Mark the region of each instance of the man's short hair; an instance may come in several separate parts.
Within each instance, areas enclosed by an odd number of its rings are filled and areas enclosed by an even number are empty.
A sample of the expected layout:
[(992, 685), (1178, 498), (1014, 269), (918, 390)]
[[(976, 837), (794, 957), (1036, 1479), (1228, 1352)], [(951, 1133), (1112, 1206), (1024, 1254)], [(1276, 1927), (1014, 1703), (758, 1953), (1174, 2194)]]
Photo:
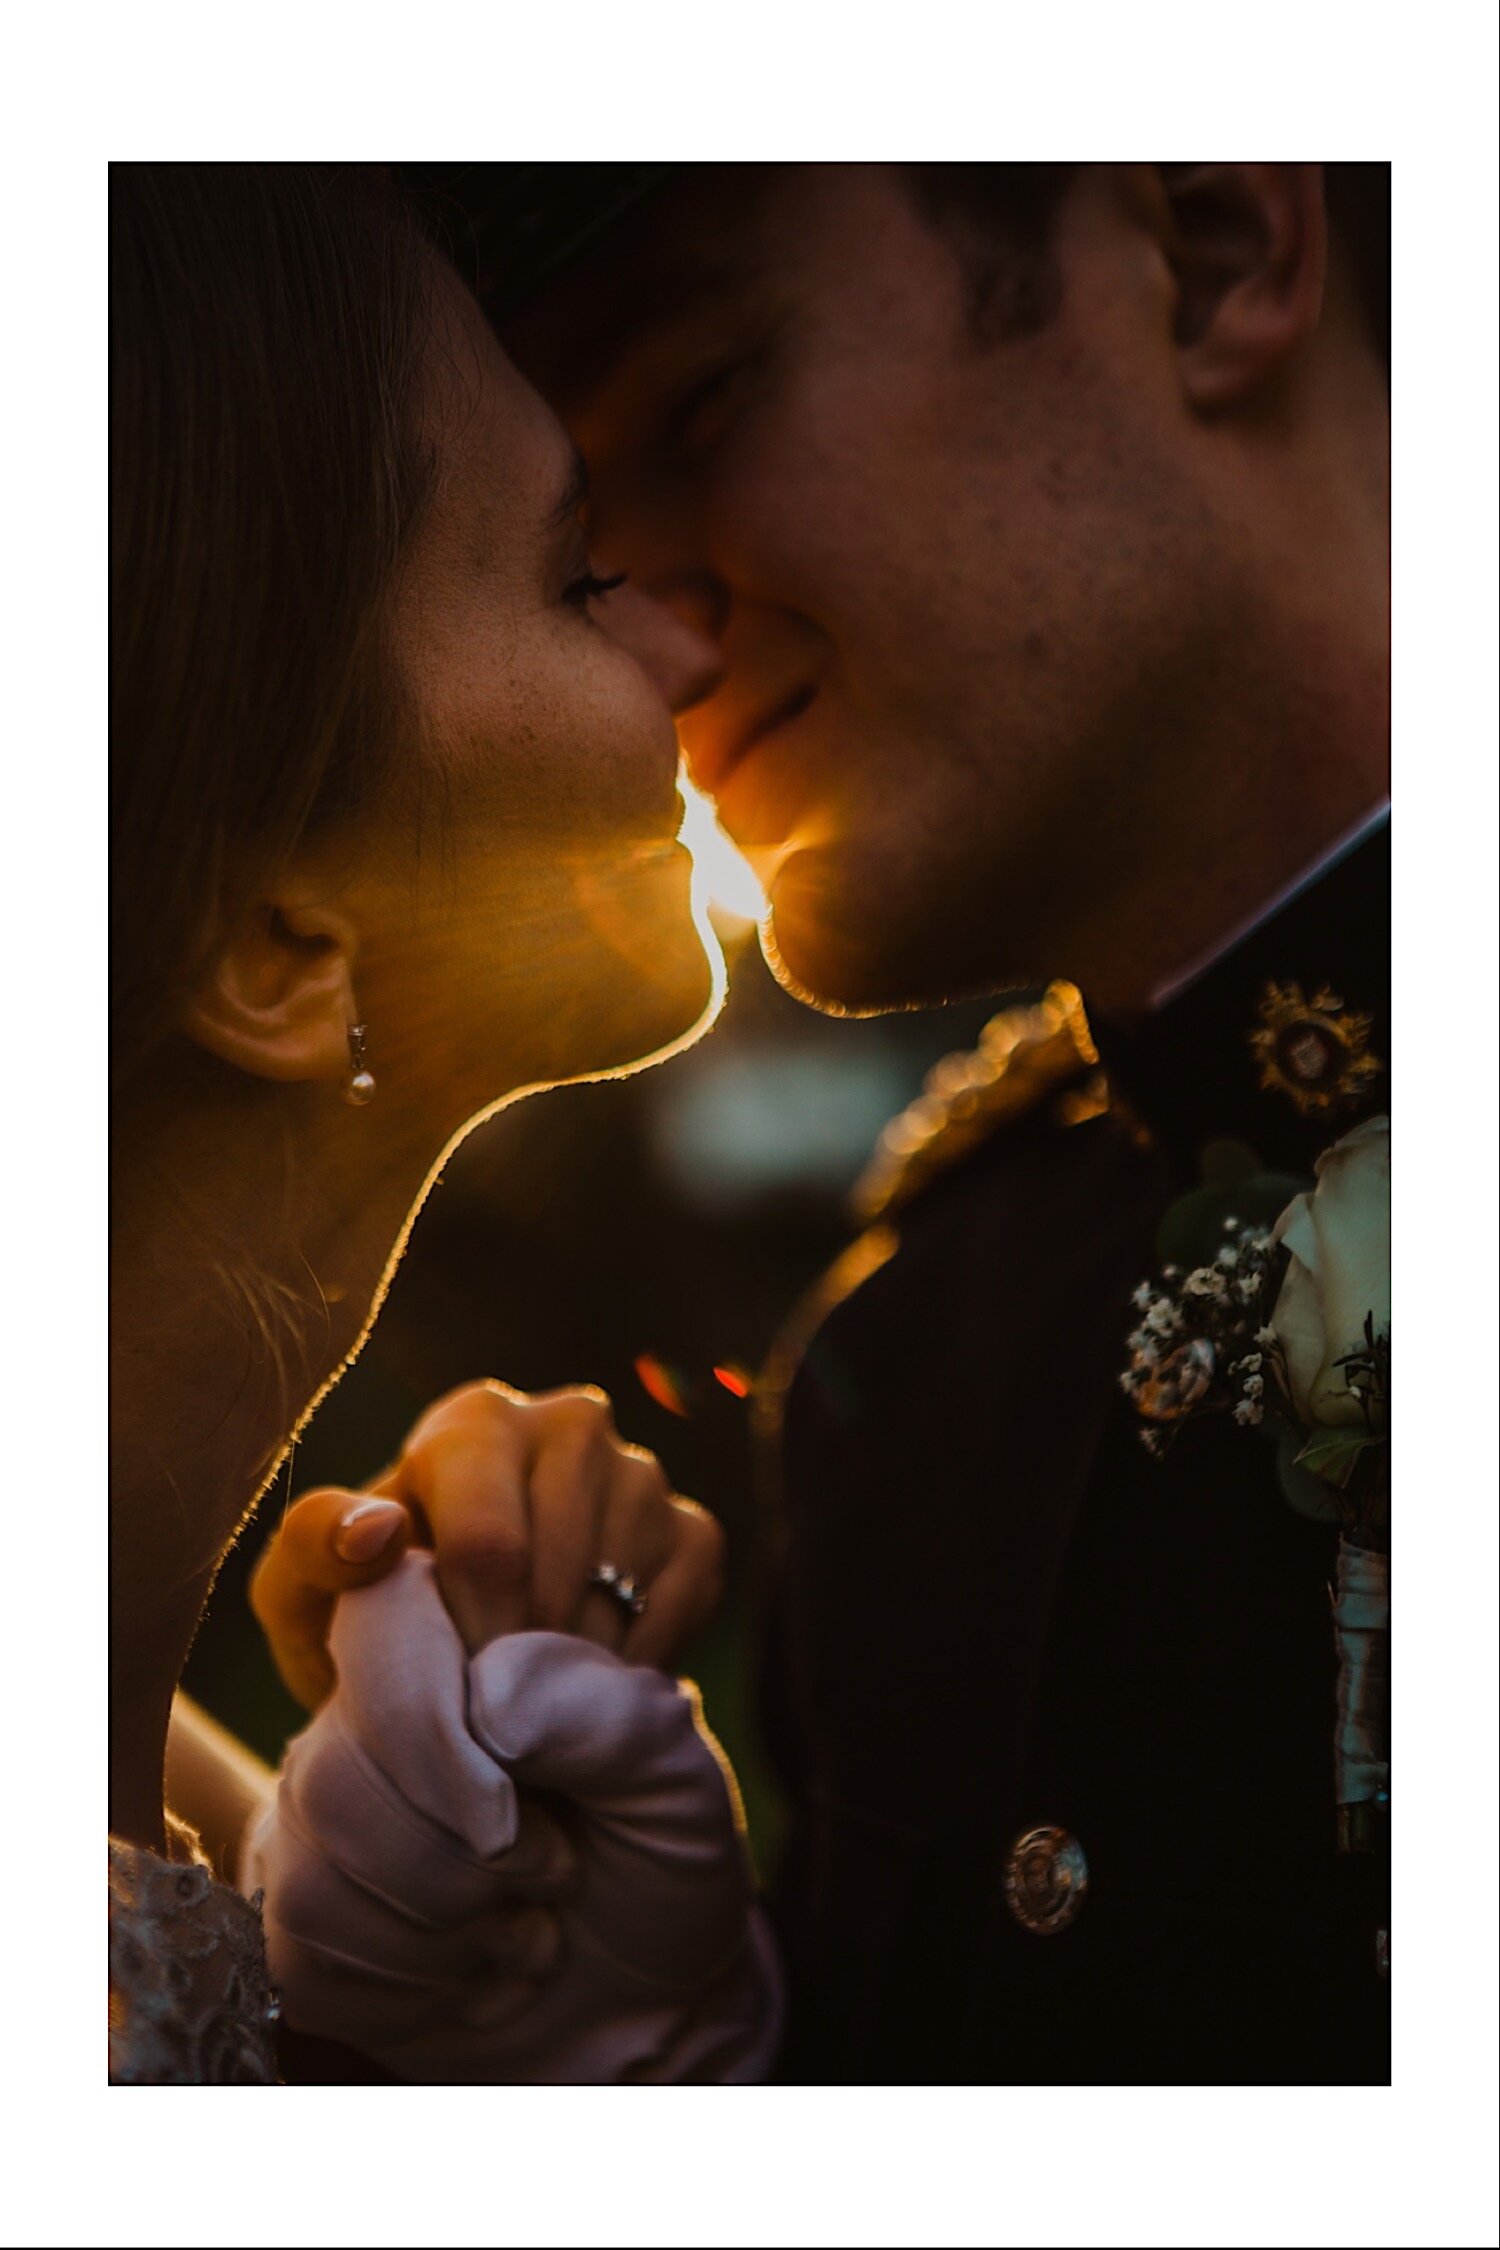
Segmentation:
[[(522, 307), (623, 222), (644, 210), (658, 193), (711, 166), (677, 164), (447, 163), (395, 167), (449, 253), (497, 320)], [(1043, 328), (1060, 303), (1061, 279), (1052, 250), (1056, 217), (1083, 163), (911, 163), (900, 167), (918, 211), (956, 242), (970, 276), (972, 321), (977, 337), (995, 341)], [(1330, 227), (1347, 254), (1372, 339), (1389, 365), (1390, 165), (1335, 162), (1324, 167)], [(746, 178), (763, 167), (739, 166)]]
[[(972, 278), (971, 314), (976, 334), (989, 341), (1032, 332), (1046, 325), (1060, 302), (1061, 278), (1051, 249), (1058, 212), (1083, 164), (981, 163), (904, 165), (903, 169), (920, 212), (951, 234), (964, 254)], [(1348, 258), (1369, 332), (1388, 368), (1390, 344), (1390, 167), (1388, 163), (1333, 163), (1323, 167), (1330, 230)]]

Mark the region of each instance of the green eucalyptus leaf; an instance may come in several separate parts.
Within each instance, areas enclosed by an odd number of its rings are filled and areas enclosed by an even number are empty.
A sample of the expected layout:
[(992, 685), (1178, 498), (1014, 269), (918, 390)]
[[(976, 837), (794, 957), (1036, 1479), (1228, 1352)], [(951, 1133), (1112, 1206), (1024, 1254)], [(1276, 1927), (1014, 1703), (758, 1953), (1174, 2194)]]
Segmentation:
[(1367, 1431), (1356, 1428), (1322, 1430), (1314, 1434), (1295, 1456), (1295, 1465), (1326, 1482), (1346, 1487), (1358, 1457), (1378, 1441)]
[(1316, 1521), (1331, 1523), (1342, 1523), (1344, 1512), (1337, 1490), (1299, 1464), (1298, 1457), (1303, 1441), (1301, 1432), (1284, 1428), (1279, 1436), (1277, 1450), (1277, 1468), (1284, 1495), (1297, 1512)]

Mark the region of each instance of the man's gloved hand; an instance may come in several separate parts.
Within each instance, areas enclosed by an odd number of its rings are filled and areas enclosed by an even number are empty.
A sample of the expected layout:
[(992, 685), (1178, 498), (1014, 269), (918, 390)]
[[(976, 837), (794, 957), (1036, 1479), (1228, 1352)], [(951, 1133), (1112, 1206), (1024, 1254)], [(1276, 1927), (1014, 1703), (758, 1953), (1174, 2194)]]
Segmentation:
[(439, 1593), (430, 1554), (412, 1551), (386, 1580), (340, 1600), (330, 1638), (338, 1686), (288, 1752), (275, 1802), (248, 1841), (243, 1883), (264, 1888), (267, 1950), (289, 2024), (364, 2050), (402, 2078), (420, 2082), (713, 2082), (754, 2080), (766, 2074), (776, 2033), (777, 1979), (771, 1947), (755, 1912), (733, 1778), (690, 1689), (570, 1634), (526, 1631), (495, 1639), (469, 1657)]

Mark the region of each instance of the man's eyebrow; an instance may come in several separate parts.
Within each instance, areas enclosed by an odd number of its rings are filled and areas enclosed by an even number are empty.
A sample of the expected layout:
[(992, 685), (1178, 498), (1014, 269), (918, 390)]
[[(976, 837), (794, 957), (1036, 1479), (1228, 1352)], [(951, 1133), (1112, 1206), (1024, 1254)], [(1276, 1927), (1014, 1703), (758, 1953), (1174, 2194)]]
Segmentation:
[(560, 495), (548, 514), (548, 529), (561, 528), (577, 515), (587, 501), (590, 485), (588, 465), (580, 450), (574, 445), (570, 450), (566, 480)]

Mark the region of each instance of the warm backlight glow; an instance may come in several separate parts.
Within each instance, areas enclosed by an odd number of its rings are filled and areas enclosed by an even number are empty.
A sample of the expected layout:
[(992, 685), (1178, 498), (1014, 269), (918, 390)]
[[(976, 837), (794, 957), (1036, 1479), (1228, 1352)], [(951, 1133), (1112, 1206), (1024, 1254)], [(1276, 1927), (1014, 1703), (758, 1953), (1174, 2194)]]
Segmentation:
[(766, 911), (765, 896), (758, 879), (741, 853), (719, 826), (712, 802), (695, 789), (683, 770), (678, 777), (685, 811), (678, 835), (694, 860), (694, 889), (710, 912), (736, 922), (759, 923)]

